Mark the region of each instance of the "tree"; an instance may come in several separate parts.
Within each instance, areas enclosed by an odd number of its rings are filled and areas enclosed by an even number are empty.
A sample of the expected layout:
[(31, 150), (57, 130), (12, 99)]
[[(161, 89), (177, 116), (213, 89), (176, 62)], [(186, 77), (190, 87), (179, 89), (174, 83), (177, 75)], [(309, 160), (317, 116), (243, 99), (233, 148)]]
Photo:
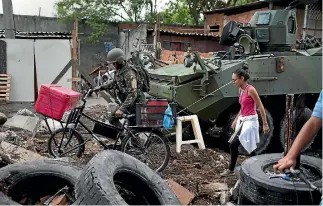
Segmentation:
[(172, 1), (168, 3), (168, 7), (162, 12), (160, 12), (160, 18), (162, 23), (165, 24), (173, 24), (190, 25), (195, 24), (194, 18), (193, 17), (187, 4), (186, 5), (186, 0), (179, 0), (177, 1)]
[(226, 5), (225, 1), (223, 0), (212, 0), (214, 1), (208, 0), (185, 0), (190, 10), (190, 12), (194, 19), (195, 24), (198, 25), (201, 20), (201, 13), (203, 13), (205, 11), (209, 11), (225, 7)]
[(97, 42), (98, 37), (103, 35), (107, 29), (107, 21), (117, 21), (138, 22), (143, 20), (144, 13), (153, 11), (153, 5), (152, 0), (61, 0), (55, 4), (58, 16), (62, 21), (68, 20), (72, 20), (76, 17), (79, 19), (86, 19), (86, 22), (94, 29), (89, 38), (90, 42)]
[[(161, 19), (163, 23), (172, 24), (182, 24), (199, 25), (203, 24), (203, 18), (202, 14), (203, 12), (225, 7), (226, 4), (225, 4), (224, 0), (217, 0), (213, 1), (209, 0), (172, 0), (166, 5), (169, 7), (159, 14), (161, 14)], [(151, 17), (149, 18), (153, 19), (155, 18)]]
[(236, 6), (242, 5), (258, 1), (256, 0), (235, 0), (231, 1), (233, 0), (228, 0), (227, 3), (227, 7)]

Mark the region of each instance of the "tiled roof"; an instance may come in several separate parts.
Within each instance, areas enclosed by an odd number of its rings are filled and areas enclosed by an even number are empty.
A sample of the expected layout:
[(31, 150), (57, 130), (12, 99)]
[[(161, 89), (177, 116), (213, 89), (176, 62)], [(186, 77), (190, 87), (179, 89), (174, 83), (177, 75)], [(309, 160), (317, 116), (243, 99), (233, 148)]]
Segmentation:
[[(16, 31), (16, 38), (23, 39), (71, 39), (72, 37), (72, 36), (71, 32), (34, 32), (26, 32)], [(5, 38), (5, 32), (4, 30), (0, 30), (0, 38)]]
[[(162, 33), (167, 34), (172, 34), (186, 36), (197, 36), (212, 37), (220, 37), (219, 35), (215, 35), (212, 33), (196, 33), (186, 32), (182, 32), (170, 30), (160, 29), (162, 30), (158, 30)], [(148, 29), (148, 31), (154, 31), (154, 29)]]

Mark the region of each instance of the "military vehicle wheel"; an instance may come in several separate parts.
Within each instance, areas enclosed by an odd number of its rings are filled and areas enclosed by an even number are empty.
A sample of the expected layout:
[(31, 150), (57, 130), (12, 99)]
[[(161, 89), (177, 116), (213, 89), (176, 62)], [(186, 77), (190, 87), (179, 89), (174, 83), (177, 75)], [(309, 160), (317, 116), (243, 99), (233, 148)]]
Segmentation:
[[(297, 135), (303, 126), (311, 116), (312, 112), (312, 110), (306, 107), (304, 110), (304, 112), (301, 117), (295, 119), (294, 117), (292, 121), (296, 123), (296, 135)], [(282, 145), (283, 149), (284, 147), (284, 142), (286, 127), (286, 121), (284, 117), (281, 121), (280, 126), (280, 141)], [(306, 145), (302, 151), (303, 152), (307, 150), (312, 144), (314, 141), (316, 136), (317, 135), (313, 136), (312, 140), (307, 146)], [(295, 118), (295, 111), (294, 109), (293, 115)], [(298, 121), (296, 122), (294, 121)]]
[[(260, 141), (257, 145), (257, 149), (255, 151), (256, 154), (258, 155), (263, 153), (267, 148), (273, 136), (273, 132), (274, 128), (273, 119), (271, 115), (267, 109), (265, 109), (267, 120), (270, 130), (271, 131), (267, 134), (264, 134), (262, 130), (263, 130), (263, 126), (260, 113), (258, 109), (257, 108), (257, 112), (259, 120), (259, 129)], [(231, 125), (234, 120), (235, 116), (236, 118), (237, 113), (235, 114), (230, 116), (228, 123), (223, 129), (224, 135), (226, 139), (227, 137), (226, 143), (233, 133), (233, 129), (231, 129)], [(243, 155), (249, 155), (247, 151), (240, 145), (239, 148), (239, 153)]]

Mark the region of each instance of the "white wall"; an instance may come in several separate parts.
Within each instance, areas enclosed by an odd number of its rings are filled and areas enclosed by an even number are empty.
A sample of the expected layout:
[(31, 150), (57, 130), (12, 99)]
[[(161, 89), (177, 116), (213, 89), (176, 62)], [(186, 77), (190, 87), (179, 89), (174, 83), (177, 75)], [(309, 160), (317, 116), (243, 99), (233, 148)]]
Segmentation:
[[(50, 84), (61, 71), (70, 60), (71, 58), (71, 48), (69, 40), (36, 40), (35, 44), (36, 66), (37, 74), (38, 90), (42, 84)], [(72, 83), (70, 80), (68, 83), (68, 79), (72, 78), (72, 69), (70, 68), (57, 84), (68, 88), (72, 88)]]
[(10, 97), (9, 101), (23, 101), (30, 102), (34, 101), (34, 44), (34, 40), (16, 39), (3, 39), (7, 44), (7, 73), (12, 75), (11, 76)]
[[(34, 55), (35, 53), (38, 90), (42, 84), (50, 84), (61, 71), (69, 61), (71, 58), (71, 51), (70, 40), (42, 40), (14, 39), (3, 39), (7, 44), (7, 73), (11, 75), (10, 101), (17, 102), (33, 102), (35, 94), (34, 93)], [(57, 84), (65, 87), (72, 88), (72, 82), (67, 80), (72, 78), (72, 69), (70, 68)]]

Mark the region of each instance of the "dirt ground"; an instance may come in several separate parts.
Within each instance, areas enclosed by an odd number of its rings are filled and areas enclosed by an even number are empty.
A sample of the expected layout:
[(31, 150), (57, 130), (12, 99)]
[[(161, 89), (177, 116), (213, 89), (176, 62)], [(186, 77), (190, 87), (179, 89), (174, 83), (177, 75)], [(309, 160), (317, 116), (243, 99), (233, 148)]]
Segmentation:
[[(233, 187), (237, 179), (235, 176), (224, 178), (219, 175), (227, 166), (229, 162), (229, 154), (226, 153), (218, 149), (211, 149), (199, 150), (191, 145), (184, 145), (180, 154), (175, 153), (175, 143), (171, 143), (171, 156), (169, 164), (166, 168), (160, 175), (165, 179), (172, 179), (196, 195), (191, 204), (200, 205), (219, 204), (219, 197), (215, 197), (214, 195), (200, 194), (199, 185), (212, 182), (223, 183), (227, 183), (229, 188)], [(31, 133), (22, 130), (12, 129), (10, 130), (14, 131), (20, 138), (14, 138), (10, 140), (10, 142), (45, 156), (50, 156), (47, 152), (47, 141), (49, 137), (49, 134), (37, 134), (35, 138), (31, 138)], [(73, 158), (71, 161), (76, 164), (81, 166), (87, 163), (96, 153), (102, 149), (98, 143), (94, 141), (91, 141), (86, 144), (86, 151), (80, 159)], [(31, 106), (27, 108), (28, 104), (20, 104), (22, 105), (7, 106), (6, 110), (1, 109), (5, 113), (11, 116), (20, 109), (25, 108), (29, 109), (34, 112), (33, 105), (29, 104)], [(86, 113), (93, 117), (100, 119), (105, 110), (105, 106), (95, 106), (86, 112)], [(91, 128), (93, 124), (85, 119), (84, 118), (85, 123)], [(239, 157), (238, 164), (240, 164), (246, 157)], [(5, 131), (6, 129), (0, 127), (0, 131)], [(112, 139), (106, 141), (113, 143)]]

